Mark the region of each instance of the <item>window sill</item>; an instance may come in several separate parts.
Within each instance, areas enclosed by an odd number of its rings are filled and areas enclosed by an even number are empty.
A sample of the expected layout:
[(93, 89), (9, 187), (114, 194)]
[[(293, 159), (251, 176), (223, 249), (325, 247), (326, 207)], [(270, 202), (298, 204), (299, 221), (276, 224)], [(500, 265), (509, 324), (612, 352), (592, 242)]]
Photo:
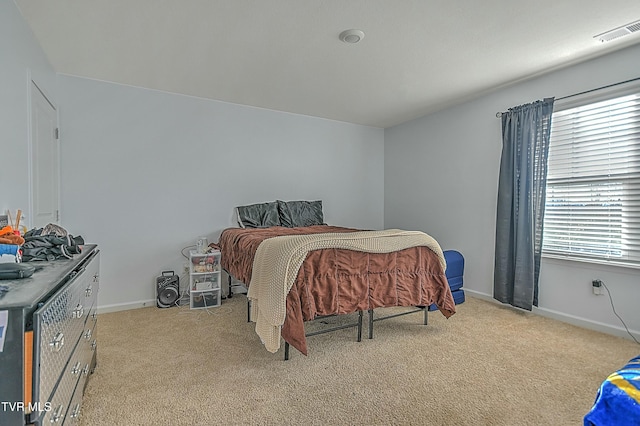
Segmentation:
[(548, 260), (560, 261), (557, 263), (568, 262), (574, 262), (582, 264), (586, 266), (588, 265), (595, 268), (599, 266), (604, 266), (613, 268), (618, 269), (624, 269), (629, 270), (635, 272), (640, 270), (640, 265), (631, 264), (615, 261), (607, 260), (591, 259), (579, 258), (568, 256), (559, 255), (553, 254), (548, 254), (542, 253), (542, 259)]

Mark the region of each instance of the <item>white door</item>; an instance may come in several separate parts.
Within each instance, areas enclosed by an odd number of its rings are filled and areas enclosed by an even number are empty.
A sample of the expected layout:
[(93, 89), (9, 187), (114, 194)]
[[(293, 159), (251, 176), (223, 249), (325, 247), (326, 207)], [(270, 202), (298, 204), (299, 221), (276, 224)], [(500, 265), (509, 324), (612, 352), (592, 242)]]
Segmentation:
[(31, 215), (29, 219), (31, 227), (38, 228), (43, 227), (49, 223), (57, 223), (59, 218), (59, 144), (57, 126), (57, 110), (33, 81), (31, 87)]

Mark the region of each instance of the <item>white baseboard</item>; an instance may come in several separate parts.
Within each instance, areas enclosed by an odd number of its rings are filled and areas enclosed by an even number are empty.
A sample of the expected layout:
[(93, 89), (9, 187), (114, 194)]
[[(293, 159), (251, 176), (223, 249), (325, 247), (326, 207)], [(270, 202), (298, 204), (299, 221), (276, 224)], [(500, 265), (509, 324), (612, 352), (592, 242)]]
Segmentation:
[[(544, 308), (533, 307), (532, 313), (549, 318), (557, 320), (584, 328), (605, 333), (630, 340), (632, 340), (626, 329), (595, 321)], [(516, 310), (521, 310), (500, 302), (493, 298), (493, 296), (483, 293), (463, 288), (466, 294), (469, 296), (495, 303), (501, 306), (510, 307)], [(636, 339), (640, 340), (640, 332), (632, 330), (629, 331)]]
[(155, 298), (149, 300), (132, 302), (126, 303), (98, 306), (97, 310), (98, 314), (114, 312), (135, 309), (157, 306)]
[[(156, 299), (145, 300), (132, 302), (115, 304), (98, 306), (97, 310), (98, 314), (122, 311), (150, 307), (156, 307), (157, 303)], [(247, 294), (247, 289), (241, 282), (234, 282), (232, 286), (234, 294)], [(227, 286), (223, 284), (222, 291), (222, 298), (226, 297), (228, 293)]]
[(462, 291), (463, 289), (466, 295), (476, 298), (491, 302), (502, 305), (501, 303), (494, 299), (491, 295), (484, 293), (479, 292), (462, 287)]
[[(624, 328), (598, 322), (552, 310), (544, 308), (533, 307), (532, 312), (538, 315), (554, 319), (581, 327), (605, 333), (632, 340), (628, 333)], [(98, 306), (98, 314), (128, 310), (156, 306), (156, 299), (117, 304)], [(464, 288), (465, 295), (484, 300), (504, 307), (508, 307), (517, 310), (521, 309), (499, 302), (491, 295)], [(633, 330), (629, 331), (640, 341), (640, 332)], [(234, 288), (234, 294), (239, 293), (243, 293), (243, 287)], [(236, 282), (232, 285), (236, 287)]]

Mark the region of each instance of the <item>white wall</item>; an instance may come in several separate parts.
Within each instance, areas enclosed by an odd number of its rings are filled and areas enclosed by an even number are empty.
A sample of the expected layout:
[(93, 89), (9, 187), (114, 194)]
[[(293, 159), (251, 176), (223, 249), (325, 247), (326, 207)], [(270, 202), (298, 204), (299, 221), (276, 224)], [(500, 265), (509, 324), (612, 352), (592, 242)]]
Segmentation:
[[(397, 227), (423, 230), (438, 239), (444, 249), (457, 249), (465, 255), (466, 265), (464, 286), (470, 293), (492, 298), (493, 281), (495, 228), (498, 177), (501, 149), (501, 123), (494, 115), (511, 107), (547, 97), (561, 97), (638, 77), (640, 68), (640, 44), (632, 47), (519, 84), (495, 92), (470, 102), (385, 130), (385, 228)], [(592, 279), (602, 279), (610, 290), (618, 313), (636, 334), (640, 333), (640, 310), (637, 305), (640, 298), (640, 270), (594, 266), (575, 262), (543, 259), (537, 312), (626, 337), (622, 324), (613, 313), (608, 297), (592, 295), (591, 286)]]
[[(499, 123), (494, 112), (549, 96), (559, 97), (639, 76), (640, 45), (492, 93), (482, 98), (387, 130), (371, 128), (116, 85), (62, 75), (57, 86), (54, 71), (12, 0), (0, 0), (0, 122), (3, 133), (0, 139), (0, 211), (26, 209), (29, 201), (28, 145), (29, 135), (29, 79), (35, 80), (60, 109), (62, 130), (62, 225), (102, 247), (101, 306), (135, 306), (153, 299), (153, 280), (164, 269), (181, 270), (181, 250), (203, 234), (215, 242), (222, 228), (233, 225), (232, 208), (237, 205), (277, 199), (323, 199), (327, 223), (366, 228), (395, 227), (424, 230), (437, 238), (445, 249), (458, 248), (466, 257), (465, 289), (474, 294), (489, 297), (492, 293), (496, 193), (501, 144)], [(640, 328), (638, 271), (545, 259), (542, 268), (539, 312), (622, 335), (620, 321), (614, 316), (607, 297), (591, 295), (590, 280), (600, 278), (611, 291), (617, 311), (636, 334)]]
[(107, 310), (112, 305), (136, 306), (153, 299), (155, 279), (164, 269), (182, 272), (181, 249), (196, 242), (197, 236), (204, 235), (215, 242), (224, 228), (235, 225), (233, 210), (234, 206), (277, 200), (322, 200), (327, 224), (379, 229), (383, 226), (384, 131), (380, 129), (184, 96), (69, 76), (59, 76), (62, 172), (62, 225), (73, 234), (79, 234), (88, 242), (99, 244), (102, 251), (100, 306)]
[(55, 104), (56, 99), (55, 88), (55, 74), (44, 53), (12, 0), (0, 0), (0, 161), (0, 211), (3, 215), (9, 208), (13, 214), (19, 209), (26, 213), (29, 207), (29, 154), (28, 147), (30, 126), (29, 119), (29, 82), (32, 78)]

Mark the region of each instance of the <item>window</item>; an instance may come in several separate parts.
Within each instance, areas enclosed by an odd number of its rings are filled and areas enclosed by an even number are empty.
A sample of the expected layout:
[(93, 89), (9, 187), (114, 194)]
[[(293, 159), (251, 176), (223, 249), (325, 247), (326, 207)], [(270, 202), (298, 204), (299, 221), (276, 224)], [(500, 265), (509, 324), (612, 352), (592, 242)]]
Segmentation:
[(560, 256), (596, 262), (605, 262), (640, 267), (640, 88), (636, 84), (635, 88), (593, 96), (588, 101), (583, 98), (580, 105), (557, 103), (552, 119), (551, 138), (549, 151), (544, 224), (543, 251), (545, 255)]

